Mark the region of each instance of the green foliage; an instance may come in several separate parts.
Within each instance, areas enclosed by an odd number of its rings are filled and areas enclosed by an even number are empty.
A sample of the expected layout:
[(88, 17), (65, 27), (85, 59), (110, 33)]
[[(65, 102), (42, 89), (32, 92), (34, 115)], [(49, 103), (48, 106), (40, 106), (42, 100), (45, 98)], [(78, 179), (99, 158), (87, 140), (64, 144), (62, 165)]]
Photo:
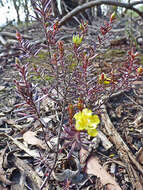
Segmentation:
[(40, 51), (37, 56), (38, 58), (42, 59), (46, 59), (48, 56), (48, 52)]
[(32, 56), (32, 57), (26, 59), (27, 62), (34, 63), (34, 64), (42, 66), (42, 65), (47, 63), (48, 61), (49, 53), (48, 52), (40, 51), (36, 56)]
[(32, 72), (29, 74), (33, 76), (31, 78), (35, 83), (40, 82), (43, 80), (41, 78), (38, 74), (37, 76), (35, 72)]
[(52, 81), (53, 79), (54, 78), (48, 75), (47, 75), (43, 77), (45, 78), (44, 79), (47, 81)]

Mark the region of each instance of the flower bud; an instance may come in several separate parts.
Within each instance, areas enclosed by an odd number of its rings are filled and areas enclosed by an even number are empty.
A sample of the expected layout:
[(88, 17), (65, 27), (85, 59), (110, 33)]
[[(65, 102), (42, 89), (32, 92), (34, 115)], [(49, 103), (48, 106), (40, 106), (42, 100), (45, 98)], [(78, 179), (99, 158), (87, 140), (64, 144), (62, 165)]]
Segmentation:
[(22, 38), (21, 34), (17, 31), (16, 32), (16, 37), (19, 42), (20, 40), (21, 42)]
[(77, 106), (80, 111), (82, 111), (82, 110), (84, 107), (83, 100), (80, 98), (78, 98), (78, 101)]
[(143, 73), (143, 67), (141, 66), (137, 68), (137, 72), (139, 75)]
[(115, 20), (116, 16), (116, 12), (113, 12), (110, 17), (110, 23), (114, 22), (112, 21)]
[(82, 25), (81, 23), (79, 27), (82, 32), (84, 29), (83, 23)]
[(18, 66), (20, 62), (20, 61), (16, 56), (15, 61), (15, 62)]
[(57, 31), (59, 26), (59, 22), (57, 20), (53, 26), (54, 31)]
[(68, 111), (70, 116), (73, 117), (73, 106), (74, 105), (70, 104), (68, 106)]
[(79, 36), (79, 34), (77, 35), (73, 35), (73, 36), (72, 40), (75, 45), (78, 46), (82, 43), (83, 37), (84, 36)]
[(111, 79), (109, 77), (108, 79), (105, 73), (101, 73), (100, 77), (99, 75), (99, 81), (98, 79), (99, 84), (105, 84), (106, 85), (111, 83)]

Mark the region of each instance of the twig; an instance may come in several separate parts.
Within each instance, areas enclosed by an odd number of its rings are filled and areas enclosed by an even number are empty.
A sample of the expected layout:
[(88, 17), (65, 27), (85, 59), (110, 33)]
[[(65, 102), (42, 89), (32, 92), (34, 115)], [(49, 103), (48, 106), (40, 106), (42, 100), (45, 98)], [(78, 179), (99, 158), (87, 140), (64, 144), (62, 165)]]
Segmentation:
[(80, 12), (84, 11), (85, 9), (100, 5), (104, 4), (107, 5), (122, 7), (123, 7), (127, 9), (129, 9), (134, 11), (138, 14), (143, 18), (143, 12), (142, 12), (139, 10), (135, 8), (134, 7), (134, 6), (139, 4), (143, 4), (143, 1), (139, 1), (132, 3), (128, 4), (130, 3), (123, 3), (113, 0), (95, 0), (97, 1), (92, 1), (79, 6), (74, 9), (62, 18), (59, 22), (59, 26), (61, 26), (68, 20), (72, 17), (76, 15)]
[(62, 114), (63, 112), (62, 117), (59, 125), (59, 129), (57, 139), (58, 139), (57, 146), (57, 150), (54, 162), (53, 166), (50, 172), (49, 171), (49, 175), (45, 177), (44, 181), (40, 188), (40, 190), (42, 190), (44, 187), (46, 183), (49, 179), (53, 170), (54, 170), (57, 160), (59, 152), (60, 139), (63, 123), (63, 122), (65, 114), (65, 106), (63, 106)]

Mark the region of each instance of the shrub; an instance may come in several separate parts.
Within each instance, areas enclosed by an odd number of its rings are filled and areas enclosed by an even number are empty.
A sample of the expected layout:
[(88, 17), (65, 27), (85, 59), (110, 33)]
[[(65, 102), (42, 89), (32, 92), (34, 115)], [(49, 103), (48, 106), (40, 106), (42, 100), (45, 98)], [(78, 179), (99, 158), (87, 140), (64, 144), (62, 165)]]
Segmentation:
[[(136, 59), (137, 53), (135, 53), (133, 47), (128, 53), (127, 58), (120, 69), (116, 70), (111, 69), (108, 73), (100, 72), (99, 74), (96, 70), (96, 58), (98, 54), (96, 51), (98, 47), (104, 45), (106, 39), (107, 41), (115, 18), (114, 12), (109, 19), (110, 20), (100, 27), (99, 34), (97, 38), (97, 42), (93, 46), (91, 45), (87, 48), (82, 44), (86, 43), (84, 39), (87, 33), (88, 27), (87, 23), (82, 22), (78, 29), (78, 34), (73, 35), (70, 46), (62, 41), (56, 41), (56, 36), (60, 31), (57, 20), (51, 20), (51, 16), (50, 1), (43, 1), (41, 0), (35, 9), (35, 10), (39, 16), (39, 22), (43, 28), (46, 39), (46, 45), (44, 45), (48, 52), (47, 55), (47, 60), (44, 66), (33, 63), (23, 63), (23, 57), (27, 57), (31, 59), (40, 53), (43, 46), (38, 45), (33, 45), (28, 41), (24, 40), (19, 32), (16, 34), (21, 52), (22, 50), (20, 59), (16, 58), (16, 67), (19, 72), (20, 80), (15, 80), (17, 91), (23, 101), (21, 104), (17, 105), (17, 112), (24, 116), (21, 119), (32, 117), (36, 120), (39, 120), (42, 125), (43, 133), (45, 136), (45, 141), (47, 141), (46, 133), (49, 133), (49, 138), (56, 135), (58, 141), (56, 150), (50, 150), (55, 153), (56, 153), (55, 160), (52, 167), (48, 171), (48, 178), (50, 178), (51, 173), (55, 166), (61, 145), (61, 151), (65, 148), (68, 152), (68, 157), (70, 157), (74, 150), (79, 149), (82, 147), (87, 148), (89, 143), (88, 139), (86, 138), (88, 134), (95, 137), (97, 133), (96, 128), (100, 121), (98, 117), (101, 111), (101, 105), (105, 103), (113, 94), (122, 90), (129, 90), (131, 87), (133, 82), (142, 76), (143, 69), (136, 64)], [(51, 101), (55, 102), (55, 113), (58, 109), (61, 113), (58, 123), (60, 123), (51, 131), (42, 118), (42, 114), (40, 110), (40, 103), (44, 101), (47, 97), (51, 99)], [(37, 88), (36, 77), (43, 82), (40, 91)], [(35, 76), (33, 83), (32, 81), (33, 75)]]

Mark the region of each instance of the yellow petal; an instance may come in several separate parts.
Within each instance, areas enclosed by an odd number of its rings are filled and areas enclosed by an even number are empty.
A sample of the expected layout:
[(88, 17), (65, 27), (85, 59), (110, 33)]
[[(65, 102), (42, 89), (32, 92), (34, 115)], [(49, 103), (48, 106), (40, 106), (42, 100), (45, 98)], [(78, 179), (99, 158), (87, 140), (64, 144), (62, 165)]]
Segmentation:
[(85, 130), (86, 128), (87, 132), (89, 129), (90, 134), (92, 134), (91, 136), (95, 135), (97, 125), (100, 123), (100, 120), (98, 116), (96, 115), (92, 115), (92, 111), (86, 108), (82, 110), (82, 113), (81, 111), (75, 114), (74, 117), (76, 119), (76, 123), (75, 126), (76, 130), (80, 131), (81, 130)]
[(82, 117), (82, 112), (81, 111), (77, 113), (74, 115), (74, 117), (77, 121), (78, 120)]
[(92, 111), (86, 108), (82, 110), (82, 113), (87, 116), (91, 116), (92, 115)]
[(103, 84), (107, 85), (105, 84), (110, 84), (111, 82), (111, 80), (107, 78), (103, 83)]
[(89, 135), (93, 137), (97, 136), (98, 132), (96, 129), (88, 129), (87, 131)]
[(76, 122), (75, 126), (76, 130), (81, 131), (79, 130), (84, 130), (86, 125), (83, 121), (76, 121)]
[(96, 124), (97, 126), (100, 122), (100, 120), (98, 116), (98, 115), (93, 115), (91, 119), (91, 122)]

